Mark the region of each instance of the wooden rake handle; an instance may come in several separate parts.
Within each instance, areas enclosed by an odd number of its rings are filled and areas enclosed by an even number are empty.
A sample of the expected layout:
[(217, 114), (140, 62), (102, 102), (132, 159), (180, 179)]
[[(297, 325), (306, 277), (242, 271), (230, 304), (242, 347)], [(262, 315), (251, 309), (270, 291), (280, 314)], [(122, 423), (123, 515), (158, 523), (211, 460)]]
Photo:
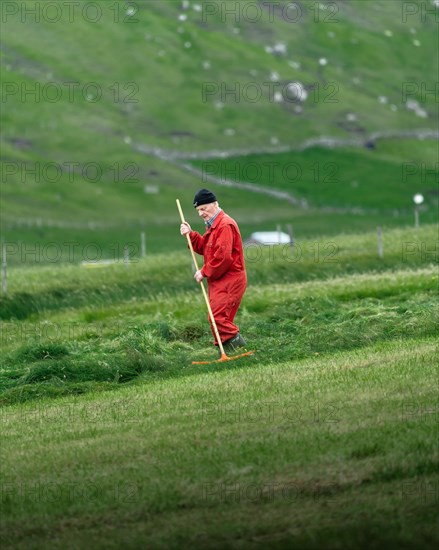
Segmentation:
[[(203, 281), (201, 281), (200, 284), (202, 291), (207, 307), (219, 348), (221, 352), (221, 357), (226, 356), (221, 340), (216, 323), (214, 318), (210, 304)], [(186, 234), (188, 245), (191, 252), (192, 258), (197, 271), (200, 270), (199, 269), (189, 234)], [(179, 199), (175, 199), (182, 223), (185, 223), (185, 219), (180, 203)]]

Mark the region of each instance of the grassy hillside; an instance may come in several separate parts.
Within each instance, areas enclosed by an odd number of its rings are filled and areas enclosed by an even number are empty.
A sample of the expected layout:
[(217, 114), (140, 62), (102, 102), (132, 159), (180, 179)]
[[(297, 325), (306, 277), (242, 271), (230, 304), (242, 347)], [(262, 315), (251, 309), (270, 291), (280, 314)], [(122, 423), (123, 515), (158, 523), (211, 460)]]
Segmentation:
[(336, 548), (379, 548), (385, 547), (434, 548), (438, 541), (435, 526), (435, 490), (438, 481), (436, 444), (434, 342), (425, 338), (411, 338), (373, 345), (362, 350), (300, 360), (273, 363), (266, 360), (168, 382), (158, 382), (139, 388), (124, 388), (116, 394), (92, 395), (10, 409), (2, 419), (9, 435), (2, 445), (3, 492), (2, 539), (4, 548), (75, 548), (79, 545), (100, 548), (140, 547), (171, 548), (184, 545), (196, 548), (217, 547)]
[[(11, 95), (4, 114), (10, 136), (39, 141), (31, 148), (63, 157), (66, 149), (72, 154), (84, 155), (87, 143), (97, 155), (109, 143), (121, 147), (122, 136), (129, 135), (134, 141), (174, 149), (198, 150), (269, 145), (271, 136), (277, 135), (283, 144), (300, 144), (305, 138), (329, 132), (344, 136), (347, 132), (336, 124), (338, 116), (347, 111), (357, 113), (360, 125), (369, 132), (418, 126), (434, 128), (435, 97), (422, 98), (420, 85), (413, 98), (422, 101), (432, 117), (423, 121), (405, 107), (401, 90), (404, 82), (422, 83), (435, 73), (432, 65), (437, 39), (434, 14), (404, 17), (398, 1), (376, 2), (373, 7), (361, 1), (332, 3), (337, 13), (329, 15), (325, 9), (316, 10), (313, 2), (302, 2), (302, 14), (284, 13), (291, 21), (264, 8), (251, 13), (245, 3), (213, 2), (196, 12), (194, 1), (183, 11), (181, 1), (133, 3), (138, 9), (131, 18), (124, 13), (116, 14), (105, 1), (100, 3), (102, 15), (96, 23), (91, 22), (92, 14), (61, 12), (62, 18), (53, 24), (54, 14), (43, 12), (44, 3), (28, 1), (28, 10), (35, 4), (41, 13), (40, 23), (20, 8), (16, 14), (8, 16), (5, 26), (4, 60), (8, 79), (21, 83), (78, 82), (82, 84), (96, 82), (102, 91), (102, 100), (96, 101), (97, 94), (89, 90), (91, 98), (84, 99), (81, 86), (72, 102), (66, 92), (59, 102), (40, 101), (37, 109), (30, 95), (22, 105), (21, 94)], [(265, 91), (262, 100), (252, 104), (244, 98), (202, 96), (203, 83), (258, 83), (262, 88), (274, 72), (278, 73), (279, 91), (286, 82), (301, 81), (306, 87), (331, 82), (338, 88), (331, 103), (325, 96), (304, 103), (305, 116), (293, 117), (287, 101), (277, 105)], [(265, 50), (277, 43), (285, 44), (285, 53), (276, 55)], [(214, 99), (225, 100), (224, 112), (214, 107)], [(237, 128), (234, 136), (223, 135), (227, 127)], [(388, 97), (388, 103), (379, 105), (378, 96)], [(175, 144), (178, 132), (189, 133)], [(326, 67), (318, 64), (321, 57), (328, 59)], [(20, 41), (21, 32), (26, 32), (27, 42)], [(110, 87), (120, 83), (120, 94)], [(210, 61), (209, 68), (203, 68), (203, 61)], [(396, 104), (398, 111), (391, 111), (390, 104)], [(127, 83), (137, 84), (125, 89)]]
[(435, 547), (438, 541), (434, 515), (437, 481), (437, 437), (436, 408), (438, 292), (436, 226), (424, 227), (418, 232), (395, 230), (385, 235), (385, 258), (377, 258), (374, 234), (302, 242), (291, 248), (247, 249), (249, 284), (237, 321), (256, 355), (237, 361), (198, 366), (190, 361), (215, 358), (201, 294), (192, 279), (188, 252), (153, 257), (133, 264), (90, 269), (69, 265), (27, 268), (17, 267), (12, 270), (10, 296), (2, 302), (1, 338), (4, 351), (0, 367), (1, 419), (5, 436), (1, 448), (2, 470), (2, 546), (6, 548), (75, 548), (79, 545), (97, 548), (141, 547), (271, 547), (330, 548)]
[[(1, 548), (280, 548), (327, 549), (436, 548), (437, 454), (438, 199), (437, 96), (432, 91), (437, 70), (437, 9), (432, 2), (367, 1), (302, 2), (164, 1), (55, 3), (30, 1), (2, 3), (1, 194), (1, 231), (8, 264), (8, 289), (0, 298), (1, 522)], [(202, 226), (191, 204), (194, 192), (205, 185), (215, 190), (225, 210), (238, 220), (244, 239), (254, 231), (293, 227), (294, 245), (267, 247), (249, 245), (245, 251), (249, 285), (236, 321), (255, 354), (232, 362), (192, 365), (192, 361), (216, 359), (202, 295), (193, 277), (190, 255), (180, 234), (175, 198), (180, 198), (188, 221), (198, 230)], [(413, 194), (424, 194), (419, 228), (413, 228)], [(376, 228), (382, 227), (383, 256), (378, 255)], [(141, 257), (141, 232), (146, 237), (146, 257)]]
[[(362, 148), (339, 149), (333, 150), (318, 148), (286, 153), (250, 155), (198, 161), (194, 162), (204, 175), (215, 177), (221, 182), (248, 182), (260, 186), (270, 186), (290, 193), (299, 203), (304, 200), (312, 207), (325, 207), (353, 209), (364, 215), (381, 215), (386, 221), (396, 214), (406, 220), (413, 212), (412, 194), (417, 187), (432, 207), (423, 215), (432, 222), (437, 220), (439, 172), (434, 170), (427, 172), (426, 167), (435, 167), (438, 159), (438, 144), (434, 142), (388, 140), (383, 143), (378, 141), (375, 151)], [(401, 163), (401, 158), (406, 158), (405, 162)]]
[[(180, 375), (199, 370), (188, 366), (191, 359), (214, 355), (201, 294), (192, 279), (189, 252), (184, 250), (173, 256), (154, 256), (128, 265), (120, 264), (90, 268), (70, 265), (12, 269), (9, 278), (9, 295), (1, 297), (2, 347), (7, 354), (2, 359), (3, 402), (8, 403), (49, 395), (80, 393), (97, 388), (117, 388), (120, 383)], [(249, 287), (240, 317), (243, 330), (257, 348), (259, 360), (270, 357), (282, 342), (281, 349), (276, 351), (278, 358), (300, 358), (326, 351), (355, 348), (378, 340), (408, 336), (434, 334), (437, 251), (437, 233), (435, 225), (417, 232), (395, 230), (384, 235), (384, 258), (378, 257), (375, 235), (342, 236), (314, 241), (297, 242), (295, 246), (262, 247), (252, 246), (246, 249)]]
[[(426, 193), (425, 219), (433, 222), (437, 213), (436, 176), (424, 174), (423, 169), (434, 170), (438, 152), (430, 141), (379, 140), (376, 151), (360, 147), (375, 132), (392, 133), (437, 130), (437, 102), (422, 86), (432, 89), (437, 68), (437, 39), (434, 14), (421, 15), (422, 1), (417, 15), (403, 15), (400, 1), (377, 2), (301, 3), (294, 14), (290, 3), (264, 3), (254, 14), (245, 2), (188, 3), (185, 10), (181, 1), (122, 3), (97, 2), (98, 12), (81, 3), (70, 13), (65, 6), (59, 12), (47, 2), (8, 2), (2, 26), (3, 85), (2, 90), (2, 239), (19, 244), (77, 241), (82, 245), (97, 240), (108, 258), (112, 242), (138, 242), (138, 225), (148, 228), (151, 251), (177, 248), (171, 236), (176, 219), (173, 206), (177, 194), (189, 203), (196, 188), (206, 185), (201, 174), (188, 172), (183, 154), (197, 154), (201, 163), (224, 151), (245, 162), (241, 152), (269, 152), (250, 158), (258, 163), (273, 162), (281, 169), (291, 161), (299, 164), (304, 175), (299, 179), (269, 178), (263, 169), (259, 185), (284, 190), (307, 201), (311, 209), (286, 205), (284, 201), (228, 187), (213, 186), (229, 210), (246, 211), (240, 218), (249, 230), (268, 229), (300, 218), (299, 235), (322, 235), (334, 230), (371, 230), (377, 225), (402, 226), (412, 223), (411, 198), (416, 191)], [(346, 141), (346, 147), (336, 151), (314, 148), (302, 153), (278, 153), (300, 147), (308, 140), (329, 136)], [(294, 102), (286, 86), (300, 81), (309, 97)], [(98, 234), (84, 230), (91, 223), (102, 225), (107, 242)], [(323, 180), (336, 165), (337, 185)], [(412, 163), (408, 177), (403, 182), (402, 164)], [(350, 208), (374, 208), (361, 217)], [(262, 90), (259, 100), (252, 101), (251, 90)], [(409, 109), (409, 100), (418, 102), (418, 107)], [(283, 96), (282, 102), (273, 98), (276, 91)], [(323, 210), (337, 205), (337, 212)], [(235, 88), (237, 97), (226, 91)]]

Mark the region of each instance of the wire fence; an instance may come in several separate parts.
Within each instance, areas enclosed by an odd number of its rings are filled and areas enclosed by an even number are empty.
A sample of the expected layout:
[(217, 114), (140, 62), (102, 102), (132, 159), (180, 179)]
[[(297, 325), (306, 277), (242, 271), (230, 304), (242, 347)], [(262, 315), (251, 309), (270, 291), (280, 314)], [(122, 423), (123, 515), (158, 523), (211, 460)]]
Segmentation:
[(16, 218), (13, 220), (7, 220), (2, 223), (3, 230), (8, 230), (20, 228), (37, 228), (46, 227), (68, 229), (114, 229), (122, 227), (146, 227), (146, 221), (142, 219), (136, 220), (131, 220), (124, 222), (110, 223), (99, 220), (90, 220), (81, 222), (57, 220), (38, 218)]

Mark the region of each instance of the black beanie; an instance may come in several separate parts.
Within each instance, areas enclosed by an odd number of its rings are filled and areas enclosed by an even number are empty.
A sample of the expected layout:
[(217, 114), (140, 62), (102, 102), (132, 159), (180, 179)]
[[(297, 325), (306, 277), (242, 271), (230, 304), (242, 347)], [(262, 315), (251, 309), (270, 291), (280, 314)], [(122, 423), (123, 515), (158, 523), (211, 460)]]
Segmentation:
[(195, 208), (201, 205), (212, 203), (217, 201), (216, 196), (210, 191), (206, 189), (200, 189), (195, 195), (193, 204)]

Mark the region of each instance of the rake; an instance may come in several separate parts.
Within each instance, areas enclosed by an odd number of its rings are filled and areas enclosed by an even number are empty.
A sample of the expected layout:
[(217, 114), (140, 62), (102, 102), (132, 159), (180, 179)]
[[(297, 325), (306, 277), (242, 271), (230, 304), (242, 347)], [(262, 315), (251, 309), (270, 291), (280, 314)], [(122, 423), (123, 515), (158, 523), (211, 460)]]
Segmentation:
[[(250, 351), (230, 357), (226, 355), (213, 314), (208, 297), (204, 284), (204, 281), (201, 281), (200, 284), (204, 298), (212, 324), (221, 354), (220, 359), (209, 361), (193, 361), (192, 364), (206, 364), (236, 360), (243, 357), (253, 355), (254, 351)], [(188, 244), (196, 270), (199, 270), (196, 258), (190, 238), (189, 234), (186, 235)], [(185, 220), (179, 199), (176, 199), (177, 207), (181, 218), (181, 222), (185, 224)]]

